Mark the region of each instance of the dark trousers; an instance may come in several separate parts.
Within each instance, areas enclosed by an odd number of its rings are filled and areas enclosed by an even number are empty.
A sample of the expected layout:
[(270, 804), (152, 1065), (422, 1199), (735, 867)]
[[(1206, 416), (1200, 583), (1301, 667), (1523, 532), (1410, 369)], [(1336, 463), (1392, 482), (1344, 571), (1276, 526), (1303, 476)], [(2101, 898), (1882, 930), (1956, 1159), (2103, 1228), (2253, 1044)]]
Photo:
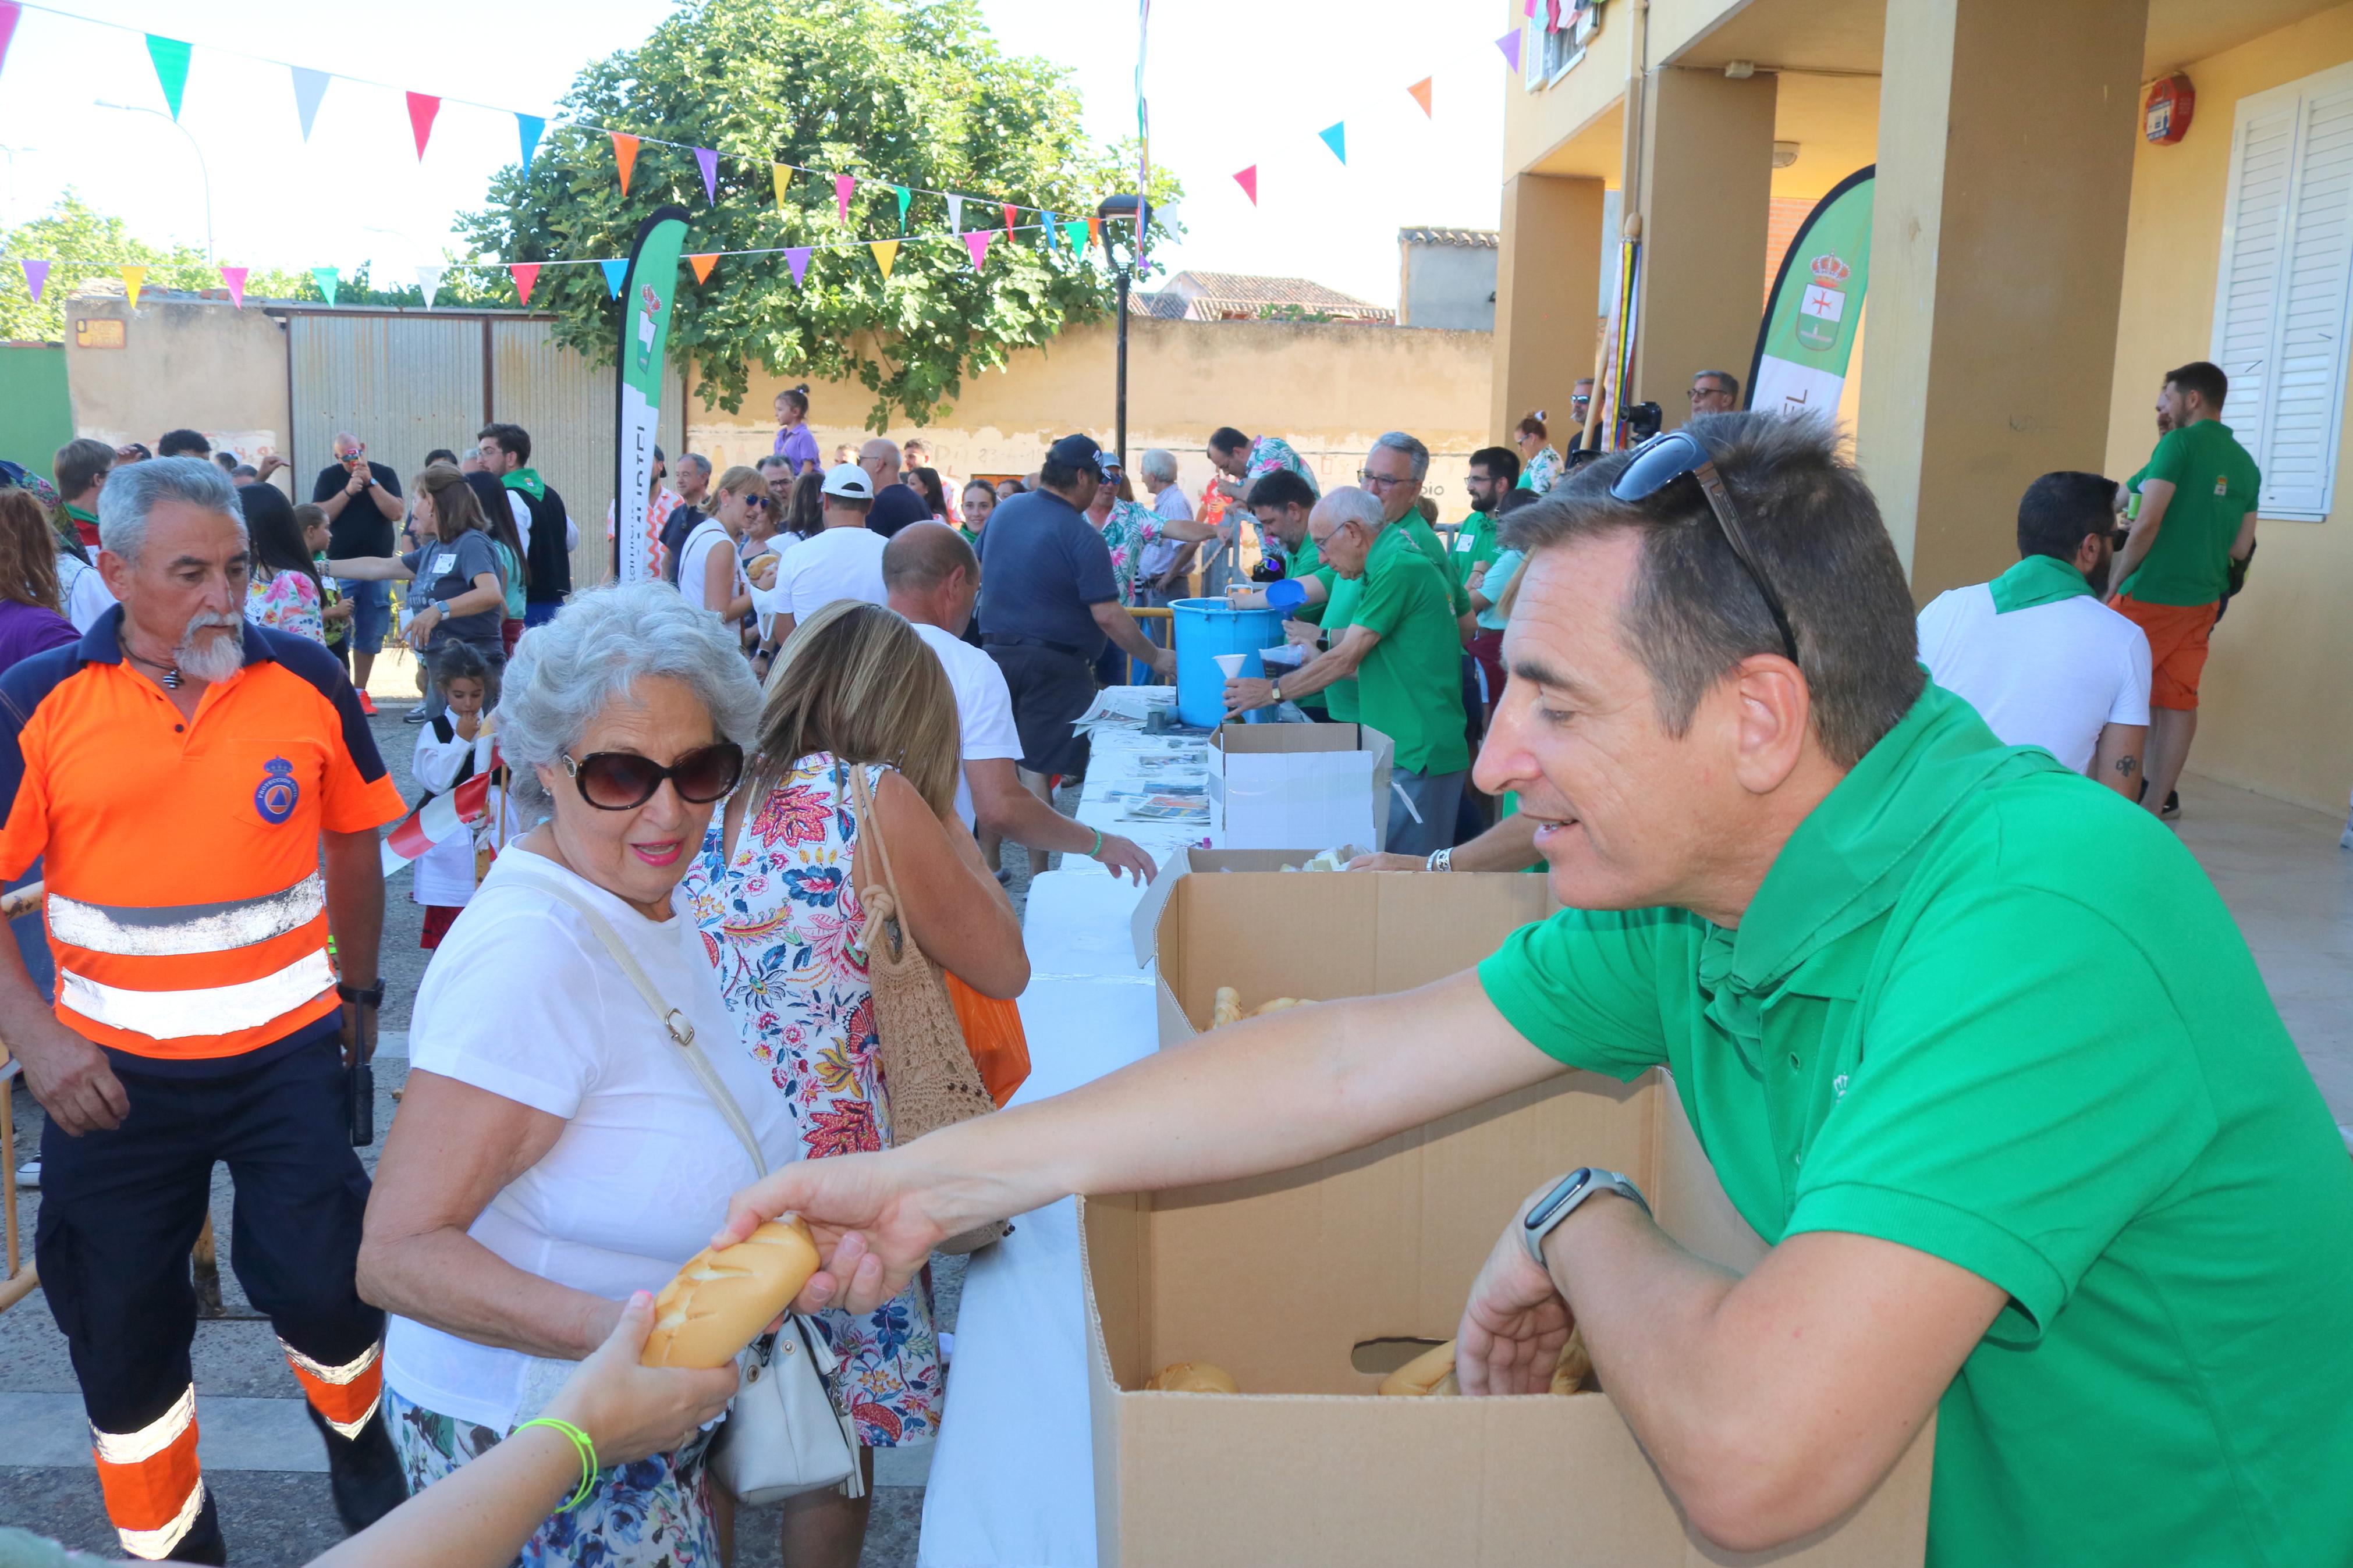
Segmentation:
[(160, 1420), (189, 1390), (195, 1309), (189, 1255), (206, 1219), (213, 1164), (225, 1160), (236, 1184), (231, 1254), (236, 1276), (287, 1347), (319, 1364), (341, 1368), (365, 1355), (383, 1335), (385, 1314), (358, 1298), (353, 1273), (369, 1182), (348, 1139), (344, 1070), (333, 1035), (248, 1071), (199, 1079), (160, 1078), (118, 1069), (131, 1107), (121, 1127), (69, 1137), (50, 1122), (43, 1137), (43, 1190), (35, 1247), (44, 1293), (69, 1346), (90, 1424), (102, 1433), (136, 1434)]

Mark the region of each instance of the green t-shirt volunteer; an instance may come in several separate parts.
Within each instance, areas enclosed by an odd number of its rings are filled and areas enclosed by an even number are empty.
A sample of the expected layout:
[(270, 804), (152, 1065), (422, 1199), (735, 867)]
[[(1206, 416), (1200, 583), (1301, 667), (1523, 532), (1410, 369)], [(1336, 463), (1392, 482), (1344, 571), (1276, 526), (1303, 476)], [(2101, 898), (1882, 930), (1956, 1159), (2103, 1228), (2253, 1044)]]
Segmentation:
[[(1286, 580), (1303, 582), (1313, 579), (1322, 582), (1326, 597), (1324, 601), (1303, 605), (1286, 613), (1289, 617), (1313, 625), (1322, 625), (1338, 578), (1336, 570), (1323, 563), (1313, 533), (1304, 533), (1296, 547), (1277, 546), (1281, 550)], [(1295, 700), (1302, 709), (1312, 712), (1326, 710), (1327, 692), (1320, 691)]]
[(2258, 506), (2261, 476), (2256, 464), (2223, 423), (2203, 419), (2167, 433), (2160, 439), (2147, 466), (2135, 477), (2136, 481), (2160, 480), (2175, 486), (2155, 541), (2138, 568), (2121, 586), (2126, 595), (2146, 604), (2185, 606), (2219, 603), (2229, 586), (2229, 552), (2248, 513)]
[[(1328, 641), (1336, 646), (1355, 620), (1364, 584), (1363, 577), (1353, 579), (1338, 575), (1335, 569), (1334, 578), (1328, 584), (1328, 597), (1321, 623)], [(1358, 680), (1354, 676), (1333, 682), (1321, 693), (1325, 699), (1330, 718), (1336, 721), (1355, 722), (1360, 721)]]
[[(1451, 613), (1459, 618), (1470, 610), (1468, 593), (1456, 571), (1444, 543), (1418, 510), (1411, 510), (1397, 524), (1438, 570), (1449, 600)], [(1461, 652), (1458, 636), (1456, 652)]]
[(1724, 1188), (1767, 1243), (1810, 1230), (1866, 1234), (1946, 1259), (2000, 1287), (2011, 1298), (1939, 1403), (1927, 1560), (1932, 1568), (2009, 1568), (2021, 1563), (2353, 1563), (2353, 1165), (2230, 914), (2199, 866), (2154, 818), (2035, 750), (2003, 748), (1969, 706), (1933, 685), (1790, 837), (1736, 931), (1678, 910), (1562, 913), (1518, 932), (1480, 968), (1484, 990), (1514, 1026), (1562, 1062), (1623, 1079), (1666, 1065)]
[(1383, 530), (1368, 554), (1352, 623), (1377, 634), (1379, 640), (1357, 668), (1359, 720), (1394, 741), (1396, 767), (1425, 775), (1458, 772), (1470, 766), (1460, 679), (1461, 645), (1446, 592), (1447, 574), (1427, 561), (1399, 527)]
[(1452, 574), (1468, 594), (1471, 576), (1477, 566), (1493, 561), (1500, 549), (1495, 521), (1489, 512), (1474, 510), (1470, 514), (1455, 535), (1451, 559)]

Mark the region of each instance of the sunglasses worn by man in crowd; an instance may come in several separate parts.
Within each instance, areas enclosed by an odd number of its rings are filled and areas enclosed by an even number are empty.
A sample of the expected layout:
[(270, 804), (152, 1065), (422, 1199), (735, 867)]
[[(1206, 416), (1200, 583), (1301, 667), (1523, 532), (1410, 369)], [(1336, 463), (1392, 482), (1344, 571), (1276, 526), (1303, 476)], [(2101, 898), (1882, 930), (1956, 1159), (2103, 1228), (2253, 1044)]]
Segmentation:
[(1688, 476), (1698, 482), (1732, 552), (1761, 595), (1783, 640), (1786, 656), (1794, 663), (1799, 662), (1794, 633), (1778, 595), (1770, 585), (1749, 548), (1736, 509), (1705, 447), (1688, 429), (1659, 433), (1633, 449), (1627, 466), (1609, 488), (1612, 499), (1630, 502), (1647, 500), (1669, 484)]
[(667, 767), (639, 754), (624, 752), (596, 752), (576, 761), (567, 752), (560, 758), (586, 803), (597, 809), (612, 811), (634, 810), (649, 801), (665, 780), (671, 782), (681, 800), (691, 805), (711, 804), (729, 795), (740, 778), (744, 759), (741, 747), (731, 742), (723, 742), (685, 752)]

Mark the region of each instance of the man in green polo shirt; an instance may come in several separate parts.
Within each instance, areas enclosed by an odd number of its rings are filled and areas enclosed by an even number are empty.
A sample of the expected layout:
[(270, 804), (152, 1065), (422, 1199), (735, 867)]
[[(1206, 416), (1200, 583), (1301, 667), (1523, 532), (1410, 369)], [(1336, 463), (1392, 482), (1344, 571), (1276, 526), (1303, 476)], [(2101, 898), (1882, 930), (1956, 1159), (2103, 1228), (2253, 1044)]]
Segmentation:
[(1493, 562), (1500, 548), (1497, 538), (1498, 514), (1503, 498), (1514, 490), (1520, 469), (1519, 457), (1508, 447), (1493, 447), (1473, 452), (1467, 464), (1466, 490), (1472, 510), (1456, 534), (1451, 559), (1453, 573), (1468, 592), (1475, 570)]
[(1461, 691), (1460, 649), (1442, 571), (1417, 548), (1398, 523), (1383, 523), (1380, 503), (1365, 490), (1345, 486), (1327, 494), (1312, 511), (1308, 530), (1323, 562), (1356, 588), (1352, 618), (1326, 652), (1281, 679), (1238, 678), (1226, 682), (1227, 710), (1235, 715), (1322, 691), (1339, 679), (1356, 677), (1357, 717), (1394, 742), (1394, 793), (1386, 836), (1391, 852), (1422, 857), (1450, 846), (1470, 762)]
[[(1509, 1215), (1461, 1319), (1457, 1369), (1465, 1395), (1541, 1391), (1574, 1322), (1614, 1404), (1696, 1530), (1733, 1551), (1767, 1551), (1831, 1524), (1867, 1495), (1935, 1415), (1930, 1568), (2161, 1563), (2280, 1568), (2353, 1560), (2353, 1166), (2227, 910), (2189, 855), (2146, 813), (2034, 749), (2010, 749), (1918, 669), (1910, 590), (1870, 492), (1820, 422), (1716, 415), (1580, 470), (1514, 525), (1527, 555), (1505, 638), (1511, 680), (1478, 763), (1482, 788), (1517, 790), (1563, 908), (1472, 970), (1413, 992), (1297, 1008), (1217, 1031), (1064, 1095), (959, 1124), (904, 1151), (793, 1164), (737, 1196), (728, 1234), (791, 1208), (815, 1224), (827, 1263), (801, 1300), (867, 1310), (905, 1284), (939, 1238), (1071, 1192), (1122, 1193), (1241, 1178), (1352, 1150), (1578, 1067), (1624, 1078), (1665, 1065), (1725, 1192), (1770, 1248), (1745, 1276), (1706, 1263), (1669, 1240), (1621, 1178), (1577, 1168)], [(1249, 1284), (1281, 1310), (1281, 1279)]]
[[(1321, 560), (1308, 521), (1319, 495), (1307, 480), (1290, 469), (1277, 468), (1255, 481), (1249, 492), (1249, 509), (1264, 530), (1270, 550), (1283, 566), (1283, 580), (1297, 584), (1305, 598), (1287, 610), (1284, 630), (1287, 641), (1307, 650), (1309, 658), (1324, 647), (1322, 626), (1338, 574)], [(1225, 591), (1229, 605), (1235, 608), (1265, 608), (1270, 605), (1266, 589), (1234, 586)], [(1312, 720), (1327, 721), (1327, 690), (1292, 697)], [(1347, 683), (1353, 700), (1354, 682)]]
[(2208, 362), (2195, 362), (2168, 373), (2159, 398), (2160, 424), (2169, 424), (2148, 463), (2135, 478), (2141, 501), (2114, 569), (2117, 588), (2110, 605), (2141, 626), (2150, 645), (2152, 674), (2143, 801), (2151, 811), (2164, 816), (2191, 746), (2198, 721), (2199, 690), (2211, 631), (2229, 585), (2232, 562), (2245, 560), (2253, 549), (2260, 484), (2258, 466), (2220, 419), (2229, 385), (2223, 371)]

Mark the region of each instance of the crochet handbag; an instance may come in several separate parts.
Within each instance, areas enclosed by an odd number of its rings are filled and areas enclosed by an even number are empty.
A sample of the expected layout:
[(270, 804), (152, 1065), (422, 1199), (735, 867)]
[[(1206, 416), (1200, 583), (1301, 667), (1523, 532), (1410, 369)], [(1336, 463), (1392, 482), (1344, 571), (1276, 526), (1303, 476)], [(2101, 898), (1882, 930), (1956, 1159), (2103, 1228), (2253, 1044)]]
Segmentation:
[[(909, 1142), (929, 1131), (993, 1111), (997, 1107), (965, 1044), (963, 1029), (939, 971), (907, 935), (899, 914), (902, 905), (862, 764), (847, 767), (860, 842), (872, 850), (867, 875), (880, 871), (880, 882), (858, 889), (867, 917), (860, 940), (867, 953), (878, 1037), (878, 1049), (894, 1144)], [(944, 1239), (936, 1250), (952, 1254), (970, 1253), (1000, 1239), (1009, 1228), (1002, 1220)]]

